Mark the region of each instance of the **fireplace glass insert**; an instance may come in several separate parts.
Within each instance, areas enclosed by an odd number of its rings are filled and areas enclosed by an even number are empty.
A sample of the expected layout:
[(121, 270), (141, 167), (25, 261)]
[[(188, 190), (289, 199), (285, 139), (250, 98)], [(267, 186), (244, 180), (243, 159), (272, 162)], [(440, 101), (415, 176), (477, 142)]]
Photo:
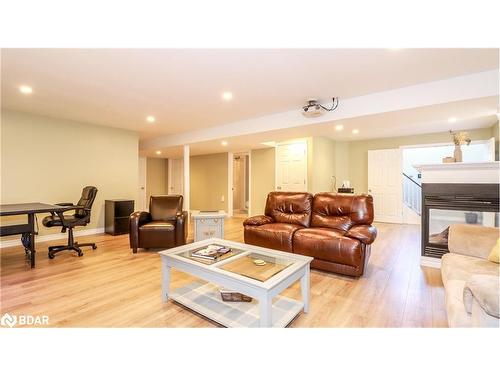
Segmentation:
[(433, 245), (440, 245), (447, 246), (448, 240), (448, 229), (451, 224), (471, 224), (492, 227), (498, 227), (498, 213), (490, 212), (456, 210), (439, 209), (429, 209), (429, 235), (428, 242)]
[(467, 224), (494, 227), (499, 227), (499, 184), (423, 184), (422, 191), (423, 210), (422, 215), (422, 255), (439, 258), (448, 251), (448, 232), (451, 224)]

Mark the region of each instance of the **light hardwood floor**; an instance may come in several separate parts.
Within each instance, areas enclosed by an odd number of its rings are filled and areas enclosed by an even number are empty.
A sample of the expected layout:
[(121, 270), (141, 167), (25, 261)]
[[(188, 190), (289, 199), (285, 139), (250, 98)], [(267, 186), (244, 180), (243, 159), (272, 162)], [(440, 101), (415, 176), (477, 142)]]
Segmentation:
[[(78, 238), (80, 242), (96, 241), (98, 247), (96, 251), (86, 248), (84, 257), (77, 257), (75, 253), (65, 252), (59, 254), (52, 260), (47, 259), (47, 247), (54, 242), (38, 243), (37, 268), (30, 271), (24, 260), (24, 252), (21, 247), (0, 249), (1, 261), (1, 313), (41, 315), (48, 315), (50, 326), (55, 327), (216, 327), (216, 324), (172, 302), (162, 305), (160, 281), (161, 276), (160, 257), (156, 252), (143, 250), (134, 255), (129, 248), (127, 235), (113, 237), (105, 234)], [(379, 235), (372, 248), (372, 253), (366, 274), (360, 280), (313, 270), (311, 274), (311, 300), (310, 313), (300, 315), (292, 322), (291, 327), (447, 327), (444, 300), (444, 293), (439, 270), (419, 266), (420, 230), (419, 226), (376, 223)], [(231, 218), (226, 222), (225, 239), (243, 242), (242, 218)], [(172, 289), (193, 280), (190, 276), (174, 270), (172, 277)], [(298, 282), (283, 293), (289, 296), (300, 299), (300, 288)], [(189, 236), (192, 241), (192, 225)]]

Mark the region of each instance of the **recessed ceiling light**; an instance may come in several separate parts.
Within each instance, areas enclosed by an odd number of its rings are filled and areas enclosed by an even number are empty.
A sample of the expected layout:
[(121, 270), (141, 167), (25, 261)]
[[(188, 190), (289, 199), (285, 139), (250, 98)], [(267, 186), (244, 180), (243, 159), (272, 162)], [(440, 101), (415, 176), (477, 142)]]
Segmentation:
[(232, 100), (233, 96), (232, 92), (228, 91), (226, 91), (222, 93), (222, 99), (226, 101), (228, 101)]
[(228, 144), (228, 142), (224, 140), (224, 141), (221, 142), (222, 147), (223, 146), (227, 146)]
[(146, 121), (150, 123), (154, 123), (156, 119), (155, 118), (154, 116), (147, 116), (146, 119)]
[(359, 130), (357, 129), (353, 129), (352, 132), (352, 134), (359, 134)]
[(158, 150), (159, 151), (156, 151), (157, 156), (158, 155), (161, 155), (162, 152)]
[(33, 91), (33, 89), (29, 86), (23, 85), (19, 87), (19, 91), (24, 94), (28, 94), (27, 95), (32, 93)]
[(341, 124), (339, 124), (335, 126), (335, 130), (338, 131), (339, 131), (343, 130), (344, 126)]
[(454, 123), (458, 120), (457, 119), (456, 117), (450, 117), (448, 120), (448, 122), (453, 123)]

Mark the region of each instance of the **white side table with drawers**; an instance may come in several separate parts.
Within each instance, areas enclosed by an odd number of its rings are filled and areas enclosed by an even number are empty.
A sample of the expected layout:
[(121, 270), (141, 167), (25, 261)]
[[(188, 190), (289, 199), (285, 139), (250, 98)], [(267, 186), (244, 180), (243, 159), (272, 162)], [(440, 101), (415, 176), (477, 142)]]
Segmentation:
[(197, 211), (192, 213), (192, 217), (194, 221), (194, 242), (199, 241), (211, 238), (224, 238), (224, 219), (226, 216), (226, 212), (222, 211)]

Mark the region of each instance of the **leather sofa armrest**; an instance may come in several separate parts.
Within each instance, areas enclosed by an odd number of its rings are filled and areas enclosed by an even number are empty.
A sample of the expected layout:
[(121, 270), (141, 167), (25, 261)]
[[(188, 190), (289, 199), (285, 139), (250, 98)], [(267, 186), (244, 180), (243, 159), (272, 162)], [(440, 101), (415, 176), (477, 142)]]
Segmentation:
[(271, 217), (263, 215), (257, 215), (259, 216), (254, 216), (246, 219), (243, 223), (244, 226), (249, 225), (254, 226), (258, 226), (266, 224), (274, 223), (274, 221)]
[(130, 247), (136, 252), (139, 245), (139, 227), (151, 220), (151, 217), (149, 212), (140, 211), (136, 211), (130, 215), (129, 222), (129, 229)]
[(356, 225), (351, 227), (349, 231), (345, 234), (345, 236), (357, 239), (363, 243), (367, 245), (373, 243), (377, 236), (377, 232), (376, 228), (370, 225)]
[(499, 298), (500, 293), (499, 289), (498, 276), (492, 275), (472, 275), (466, 282), (463, 292), (463, 300), (466, 311), (470, 314), (474, 311), (472, 307), (474, 300), (478, 303), (482, 310), (487, 313), (487, 314), (496, 318), (500, 318)]
[(180, 246), (186, 244), (187, 240), (188, 232), (188, 211), (185, 211), (177, 213), (176, 218), (175, 228), (176, 246)]

